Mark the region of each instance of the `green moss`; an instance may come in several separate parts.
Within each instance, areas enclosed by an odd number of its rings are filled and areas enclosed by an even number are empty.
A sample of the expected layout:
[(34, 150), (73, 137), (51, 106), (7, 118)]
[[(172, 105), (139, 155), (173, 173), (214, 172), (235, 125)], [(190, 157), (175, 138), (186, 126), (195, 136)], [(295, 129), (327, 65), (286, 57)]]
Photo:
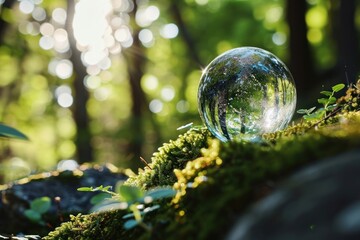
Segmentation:
[(339, 111), (320, 122), (301, 122), (282, 131), (265, 135), (263, 141), (255, 143), (243, 142), (234, 142), (222, 143), (218, 140), (213, 138), (206, 130), (190, 130), (179, 138), (164, 145), (152, 158), (151, 169), (147, 167), (137, 175), (130, 178), (126, 183), (147, 188), (168, 185), (172, 185), (178, 192), (171, 202), (163, 201), (160, 208), (145, 219), (153, 228), (152, 232), (146, 232), (138, 228), (127, 230), (122, 229), (122, 216), (124, 212), (117, 211), (74, 217), (72, 221), (64, 224), (49, 235), (46, 239), (161, 239), (223, 239), (229, 228), (238, 216), (252, 203), (271, 193), (276, 183), (298, 169), (310, 163), (356, 148), (360, 148), (360, 113), (357, 108), (353, 108), (351, 112)]
[(126, 182), (126, 184), (140, 186), (145, 189), (161, 186), (168, 186), (173, 184), (176, 180), (176, 178), (173, 172), (174, 169), (182, 169), (188, 161), (190, 161), (200, 156), (200, 150), (204, 147), (206, 147), (207, 139), (210, 134), (206, 129), (192, 129), (184, 134), (179, 136), (176, 140), (166, 143), (155, 152), (148, 167), (139, 170), (138, 175), (130, 177)]

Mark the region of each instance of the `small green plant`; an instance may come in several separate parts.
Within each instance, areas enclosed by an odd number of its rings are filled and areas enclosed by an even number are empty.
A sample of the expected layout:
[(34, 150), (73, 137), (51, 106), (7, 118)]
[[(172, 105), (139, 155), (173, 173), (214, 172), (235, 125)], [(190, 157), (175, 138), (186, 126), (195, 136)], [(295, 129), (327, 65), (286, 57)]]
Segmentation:
[(50, 209), (51, 205), (51, 200), (50, 198), (45, 196), (46, 197), (42, 197), (34, 199), (30, 204), (30, 209), (25, 210), (24, 214), (27, 218), (33, 222), (37, 223), (41, 225), (45, 225), (46, 224), (43, 220), (42, 218), (43, 214), (47, 212)]
[(327, 117), (327, 114), (332, 111), (336, 109), (337, 105), (336, 103), (337, 99), (334, 95), (345, 87), (345, 84), (340, 83), (332, 87), (332, 91), (322, 91), (319, 93), (325, 96), (323, 97), (318, 99), (318, 103), (322, 104), (323, 106), (324, 107), (317, 109), (315, 112), (316, 107), (313, 107), (309, 109), (299, 109), (296, 113), (303, 114), (304, 114), (303, 118), (306, 120), (320, 120)]
[(127, 221), (125, 221), (123, 227), (126, 229), (130, 229), (139, 226), (143, 228), (147, 231), (151, 231), (152, 227), (144, 222), (144, 218), (145, 214), (149, 213), (159, 208), (159, 205), (146, 206), (158, 200), (175, 196), (176, 192), (175, 190), (169, 187), (158, 188), (147, 191), (145, 191), (138, 187), (125, 185), (121, 183), (116, 186), (115, 191), (111, 191), (111, 186), (101, 186), (93, 188), (94, 187), (84, 187), (78, 188), (78, 191), (90, 192), (94, 192), (99, 191), (103, 193), (102, 195), (97, 195), (92, 198), (92, 202), (97, 203), (93, 209), (95, 211), (103, 211), (111, 209), (126, 209), (130, 211), (130, 213), (123, 216), (123, 219)]
[(0, 123), (0, 137), (5, 138), (11, 138), (24, 140), (28, 140), (28, 137), (24, 134), (14, 128), (11, 127)]

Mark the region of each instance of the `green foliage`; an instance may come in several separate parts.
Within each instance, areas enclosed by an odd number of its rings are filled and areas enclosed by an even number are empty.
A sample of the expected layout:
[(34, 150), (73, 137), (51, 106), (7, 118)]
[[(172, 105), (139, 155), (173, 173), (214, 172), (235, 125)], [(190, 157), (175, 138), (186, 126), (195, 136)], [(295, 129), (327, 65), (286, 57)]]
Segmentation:
[[(235, 215), (241, 215), (246, 208), (253, 202), (272, 191), (267, 183), (276, 182), (284, 178), (297, 169), (309, 163), (333, 156), (346, 151), (360, 147), (358, 139), (360, 135), (360, 113), (356, 107), (351, 111), (337, 111), (330, 115), (314, 128), (312, 121), (304, 121), (292, 125), (281, 131), (264, 135), (261, 142), (247, 142), (235, 141), (223, 143), (212, 137), (205, 130), (201, 133), (206, 140), (197, 158), (188, 161), (180, 168), (172, 169), (177, 180), (167, 182), (176, 190), (176, 194), (172, 199), (171, 204), (154, 205), (158, 212), (146, 220), (146, 226), (151, 226), (156, 231), (138, 231), (133, 227), (139, 225), (140, 219), (145, 219), (145, 213), (141, 211), (136, 211), (137, 207), (133, 206), (128, 208), (133, 212), (127, 214), (118, 211), (102, 213), (98, 215), (78, 216), (48, 235), (47, 240), (72, 237), (80, 237), (84, 239), (98, 238), (104, 234), (111, 239), (146, 239), (164, 236), (169, 239), (185, 239), (190, 236), (194, 239), (223, 239), (230, 226), (229, 222), (233, 221)], [(162, 146), (171, 146), (166, 152), (159, 149), (163, 160), (151, 165), (148, 171), (154, 171), (177, 159), (170, 157), (178, 149), (172, 144), (177, 141), (183, 143), (183, 138), (201, 139), (198, 131), (190, 130), (184, 135), (180, 135), (178, 139)], [(360, 82), (355, 86), (349, 88), (345, 96), (338, 99), (338, 104), (358, 103), (360, 92), (357, 87)], [(146, 178), (146, 181), (138, 181), (138, 178), (142, 179), (144, 171), (139, 171), (138, 175), (126, 183), (143, 190), (147, 186), (154, 186), (151, 180), (158, 182), (156, 178)], [(123, 229), (119, 231), (118, 228), (103, 230), (96, 227), (95, 222), (105, 222), (109, 218), (123, 223)], [(69, 226), (84, 229), (93, 229), (91, 234), (83, 234), (72, 230)], [(341, 86), (335, 86), (332, 92), (321, 93), (329, 99), (335, 92), (340, 91)], [(138, 196), (135, 189), (131, 188), (129, 196)], [(332, 104), (330, 99), (323, 104)], [(150, 196), (151, 190), (143, 194)], [(160, 192), (160, 196), (167, 193)]]
[(176, 193), (173, 189), (168, 187), (164, 188), (158, 188), (147, 191), (142, 190), (140, 187), (125, 185), (121, 183), (117, 185), (115, 192), (111, 191), (111, 186), (88, 187), (84, 187), (78, 188), (78, 192), (79, 191), (87, 192), (85, 191), (93, 192), (100, 191), (111, 197), (110, 201), (104, 196), (100, 196), (103, 197), (102, 201), (97, 201), (100, 199), (93, 200), (96, 204), (95, 209), (98, 211), (106, 210), (109, 203), (111, 203), (112, 209), (126, 209), (132, 212), (123, 216), (123, 218), (125, 221), (123, 225), (124, 229), (130, 229), (139, 226), (148, 231), (152, 231), (151, 226), (144, 223), (144, 218), (145, 214), (149, 213), (159, 208), (161, 205), (156, 205), (150, 206), (145, 208), (144, 206), (163, 199), (173, 197)]
[(28, 137), (24, 134), (16, 129), (6, 125), (0, 123), (0, 137), (7, 138), (11, 138), (24, 140), (28, 140)]
[(342, 90), (345, 86), (345, 84), (338, 84), (334, 86), (333, 85), (331, 93), (330, 91), (322, 91), (319, 93), (325, 96), (325, 97), (320, 98), (317, 100), (318, 102), (324, 106), (315, 111), (316, 107), (313, 107), (309, 109), (299, 109), (296, 113), (303, 114), (304, 114), (303, 118), (306, 120), (320, 120), (323, 118), (327, 117), (327, 114), (337, 108), (336, 100), (337, 101), (336, 97), (334, 97), (334, 94)]
[[(255, 143), (245, 142), (233, 142), (223, 143), (207, 135), (207, 144), (202, 149), (199, 157), (189, 161), (181, 168), (175, 169), (176, 181), (170, 184), (178, 191), (170, 204), (161, 204), (154, 214), (149, 215), (137, 212), (110, 211), (82, 216), (73, 217), (72, 221), (64, 224), (46, 237), (47, 240), (58, 239), (136, 239), (148, 239), (160, 236), (170, 239), (186, 239), (190, 237), (194, 239), (223, 239), (233, 220), (235, 215), (239, 215), (253, 202), (270, 192), (269, 182), (277, 182), (287, 176), (295, 170), (309, 163), (316, 161), (359, 147), (360, 127), (360, 112), (339, 113), (330, 117), (316, 129), (309, 129), (311, 123), (305, 122), (290, 126), (282, 132), (264, 136), (264, 141)], [(139, 230), (136, 218), (143, 218), (147, 226), (151, 226), (154, 231)], [(166, 155), (170, 155), (177, 149), (173, 148)], [(124, 225), (122, 229), (113, 223)], [(159, 165), (166, 165), (166, 162), (158, 162)], [(195, 135), (199, 133), (191, 131)], [(151, 195), (149, 190), (146, 194)], [(162, 156), (166, 159), (173, 159)]]
[(45, 223), (42, 218), (43, 213), (44, 214), (50, 209), (51, 205), (51, 200), (50, 198), (45, 196), (46, 197), (37, 198), (30, 202), (30, 209), (28, 209), (24, 211), (24, 215), (30, 220), (41, 225), (45, 225)]
[(181, 169), (185, 166), (187, 162), (197, 158), (201, 153), (201, 149), (207, 145), (207, 139), (210, 134), (208, 130), (204, 128), (200, 128), (196, 127), (189, 130), (184, 134), (179, 136), (176, 140), (166, 143), (155, 152), (148, 167), (139, 170), (138, 176), (130, 176), (126, 183), (128, 185), (139, 186), (144, 189), (148, 189), (159, 186), (167, 186), (171, 185), (176, 181), (176, 177), (173, 171), (175, 169)]

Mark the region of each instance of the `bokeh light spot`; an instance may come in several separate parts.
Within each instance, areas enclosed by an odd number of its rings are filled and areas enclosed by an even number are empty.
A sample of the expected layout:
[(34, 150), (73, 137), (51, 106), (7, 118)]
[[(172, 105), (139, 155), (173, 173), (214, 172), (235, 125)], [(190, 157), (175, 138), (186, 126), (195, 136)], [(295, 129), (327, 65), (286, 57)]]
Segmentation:
[(148, 74), (145, 74), (142, 79), (141, 84), (142, 82), (142, 87), (147, 90), (156, 90), (159, 84), (158, 78), (156, 76)]
[(40, 47), (44, 49), (45, 50), (49, 50), (53, 48), (54, 46), (54, 39), (52, 37), (48, 36), (42, 36), (39, 41), (39, 43)]
[(163, 26), (160, 30), (160, 34), (163, 38), (170, 39), (177, 37), (179, 30), (176, 24), (171, 23)]
[(152, 100), (149, 104), (149, 108), (151, 112), (156, 113), (160, 113), (163, 109), (163, 103), (162, 101), (158, 99), (156, 99)]
[(58, 104), (62, 107), (64, 108), (68, 108), (68, 107), (72, 106), (73, 102), (73, 98), (71, 94), (67, 93), (62, 93), (58, 96), (57, 100)]
[(325, 26), (327, 24), (328, 20), (327, 10), (322, 6), (315, 6), (317, 7), (312, 7), (306, 14), (306, 21), (307, 25), (311, 28), (321, 28)]
[(275, 44), (279, 46), (283, 45), (286, 42), (287, 38), (285, 34), (281, 32), (277, 32), (272, 35), (272, 40), (274, 43)]
[(34, 3), (31, 1), (27, 0), (24, 0), (20, 1), (19, 7), (20, 11), (24, 13), (24, 14), (28, 14), (32, 13), (35, 7)]
[(55, 72), (58, 77), (62, 79), (66, 79), (70, 77), (72, 77), (71, 76), (73, 72), (73, 67), (72, 62), (66, 59), (63, 59), (58, 62), (55, 69)]
[(43, 8), (39, 7), (36, 7), (32, 13), (32, 16), (35, 20), (40, 22), (45, 20), (46, 18), (46, 12)]
[(154, 37), (152, 31), (148, 29), (142, 29), (139, 33), (139, 38), (142, 44), (146, 47), (151, 47), (153, 45), (154, 41)]
[(269, 22), (270, 23), (274, 23), (278, 22), (281, 18), (283, 13), (283, 8), (279, 6), (277, 7), (273, 7), (268, 10), (267, 11), (265, 17), (265, 21)]
[(321, 30), (316, 28), (312, 28), (308, 30), (307, 35), (307, 39), (308, 39), (310, 43), (315, 44), (316, 44), (320, 43), (323, 39), (323, 34)]
[(189, 103), (185, 100), (180, 100), (176, 105), (176, 107), (177, 111), (181, 113), (185, 113), (189, 111)]
[(72, 171), (78, 168), (79, 167), (78, 163), (74, 160), (70, 159), (65, 159), (67, 160), (62, 160), (58, 163), (57, 168), (58, 171), (63, 171), (67, 170)]
[(62, 8), (57, 8), (53, 10), (52, 15), (53, 20), (57, 23), (61, 25), (64, 25), (66, 21), (67, 15), (66, 10)]
[(161, 96), (164, 101), (171, 101), (175, 96), (175, 91), (174, 87), (169, 85), (170, 86), (166, 86), (162, 88), (161, 92)]
[(53, 25), (49, 23), (43, 23), (42, 25), (41, 23), (40, 29), (40, 33), (45, 36), (51, 36), (53, 35), (55, 30)]
[(84, 83), (87, 88), (90, 89), (94, 90), (95, 89), (99, 87), (100, 87), (101, 83), (101, 78), (97, 76), (86, 76), (84, 80)]

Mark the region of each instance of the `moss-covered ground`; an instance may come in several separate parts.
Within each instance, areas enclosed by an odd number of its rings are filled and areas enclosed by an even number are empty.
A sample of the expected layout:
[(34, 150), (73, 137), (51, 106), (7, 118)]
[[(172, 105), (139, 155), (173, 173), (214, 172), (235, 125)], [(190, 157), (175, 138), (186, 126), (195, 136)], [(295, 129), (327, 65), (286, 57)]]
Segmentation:
[(165, 144), (153, 155), (152, 162), (136, 175), (129, 178), (126, 184), (147, 189), (162, 186), (172, 186), (178, 193), (171, 199), (165, 199), (159, 202), (160, 208), (146, 215), (144, 221), (151, 229), (145, 230), (139, 226), (128, 230), (123, 227), (126, 210), (116, 210), (86, 215), (73, 216), (71, 221), (64, 223), (48, 235), (45, 239), (151, 239), (223, 239), (226, 234), (238, 216), (251, 204), (271, 193), (280, 181), (305, 165), (360, 147), (360, 112), (358, 112), (359, 94), (358, 87), (349, 89), (346, 95), (338, 100), (338, 106), (342, 107), (336, 109), (320, 121), (301, 121), (290, 126), (285, 130), (263, 136), (263, 140), (255, 143), (237, 141), (233, 142), (223, 143), (216, 139), (205, 129), (192, 129), (180, 136), (175, 140)]

